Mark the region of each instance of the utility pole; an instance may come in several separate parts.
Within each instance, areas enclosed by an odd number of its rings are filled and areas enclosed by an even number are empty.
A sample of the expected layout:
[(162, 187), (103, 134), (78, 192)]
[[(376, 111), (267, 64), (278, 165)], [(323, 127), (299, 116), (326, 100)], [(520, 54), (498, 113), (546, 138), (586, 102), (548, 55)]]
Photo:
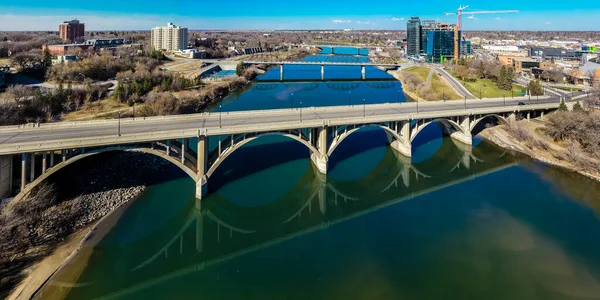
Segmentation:
[(302, 101), (300, 101), (300, 122), (302, 122)]
[(133, 102), (133, 120), (135, 120), (135, 102)]
[(290, 100), (290, 109), (293, 109), (293, 93), (291, 93)]
[(222, 106), (223, 105), (219, 104), (219, 127), (222, 128)]
[(464, 105), (466, 111), (467, 108), (467, 97), (465, 94), (464, 99)]
[(399, 96), (400, 94), (400, 90), (396, 91), (398, 92), (397, 97), (397, 102), (399, 105), (400, 101)]
[(121, 131), (120, 126), (121, 128), (120, 124), (121, 110), (119, 110), (118, 115), (118, 136), (120, 137), (121, 135)]

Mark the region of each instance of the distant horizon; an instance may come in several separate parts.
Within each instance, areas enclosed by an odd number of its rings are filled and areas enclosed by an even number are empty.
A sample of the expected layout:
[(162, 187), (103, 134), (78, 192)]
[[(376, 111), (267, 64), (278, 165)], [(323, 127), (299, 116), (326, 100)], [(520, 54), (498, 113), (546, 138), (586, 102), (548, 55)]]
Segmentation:
[[(318, 29), (196, 29), (186, 28), (192, 32), (220, 32), (224, 31), (237, 32), (269, 32), (304, 31), (348, 31), (345, 29), (332, 29), (328, 28)], [(488, 32), (492, 31), (507, 32), (600, 32), (600, 30), (517, 30), (509, 29), (505, 30), (493, 29), (485, 30), (461, 30), (464, 32)], [(90, 30), (86, 29), (85, 32), (104, 32), (109, 31), (132, 32), (150, 32), (152, 29), (98, 29)], [(371, 31), (375, 32), (388, 31), (406, 31), (406, 29), (351, 29), (351, 31)], [(57, 30), (0, 30), (0, 32), (60, 32)]]
[[(85, 23), (88, 31), (145, 30), (170, 22), (189, 28), (200, 30), (239, 30), (250, 27), (256, 30), (338, 30), (349, 28), (356, 30), (405, 30), (408, 18), (418, 16), (424, 20), (433, 20), (456, 24), (456, 15), (445, 15), (446, 12), (456, 12), (460, 3), (443, 0), (430, 0), (426, 8), (416, 1), (399, 0), (387, 3), (369, 4), (356, 0), (330, 0), (325, 3), (315, 0), (304, 0), (302, 4), (264, 0), (249, 2), (241, 0), (229, 0), (225, 8), (222, 3), (209, 2), (200, 4), (193, 0), (173, 0), (167, 4), (157, 0), (106, 0), (100, 5), (94, 2), (78, 2), (76, 6), (68, 2), (56, 0), (31, 0), (19, 2), (0, 3), (0, 29), (7, 31), (55, 31), (63, 21), (76, 18)], [(558, 0), (546, 0), (543, 4), (516, 0), (491, 1), (473, 0), (465, 11), (518, 10), (518, 13), (504, 13), (465, 15), (463, 19), (463, 28), (468, 31), (600, 31), (600, 25), (597, 21), (600, 11), (600, 2), (583, 3)]]

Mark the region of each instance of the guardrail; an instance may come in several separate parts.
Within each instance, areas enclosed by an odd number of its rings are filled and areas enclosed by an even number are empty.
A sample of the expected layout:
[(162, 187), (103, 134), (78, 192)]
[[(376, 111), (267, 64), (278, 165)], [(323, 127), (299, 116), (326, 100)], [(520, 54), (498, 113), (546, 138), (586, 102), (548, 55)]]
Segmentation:
[[(219, 115), (224, 116), (231, 116), (235, 117), (252, 115), (259, 116), (267, 115), (271, 116), (276, 115), (288, 115), (292, 112), (298, 111), (300, 107), (293, 108), (262, 110), (231, 111), (221, 112), (206, 112), (194, 114), (129, 118), (100, 120), (80, 121), (49, 123), (31, 123), (22, 125), (8, 126), (4, 126), (0, 127), (0, 133), (6, 132), (51, 129), (55, 129), (65, 127), (80, 127), (105, 125), (108, 126), (116, 126), (120, 121), (123, 126), (131, 123), (144, 124), (151, 124), (154, 122), (170, 122), (184, 120), (219, 118)], [(398, 106), (409, 105), (414, 106), (415, 102), (403, 102), (399, 103), (363, 104), (357, 104), (349, 106), (320, 106), (302, 107), (303, 110), (312, 110), (320, 112), (343, 111), (351, 110), (364, 105), (371, 110), (394, 106)], [(460, 100), (441, 100), (437, 101), (420, 102), (419, 106), (424, 107), (435, 106), (441, 104), (452, 104), (465, 103)], [(501, 103), (505, 100), (501, 98), (484, 98), (488, 103), (493, 102)], [(467, 99), (467, 105), (475, 103), (481, 103), (481, 99)], [(525, 100), (530, 99), (526, 96), (522, 97), (516, 97), (508, 99), (512, 101)], [(547, 95), (539, 99), (549, 99)]]

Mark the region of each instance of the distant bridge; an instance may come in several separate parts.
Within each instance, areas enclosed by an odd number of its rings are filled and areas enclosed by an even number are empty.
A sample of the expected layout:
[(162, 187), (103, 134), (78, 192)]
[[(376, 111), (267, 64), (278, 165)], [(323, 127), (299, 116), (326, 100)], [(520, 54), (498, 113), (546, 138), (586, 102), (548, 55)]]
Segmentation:
[(377, 67), (394, 68), (396, 69), (409, 66), (409, 64), (393, 64), (387, 63), (365, 62), (358, 62), (352, 61), (340, 62), (322, 61), (324, 62), (308, 61), (244, 61), (244, 64), (265, 65), (269, 65), (280, 66), (280, 80), (284, 80), (284, 65), (294, 65), (317, 66), (321, 66), (321, 80), (325, 80), (325, 66), (354, 66), (361, 67), (361, 77), (363, 80), (366, 79), (366, 66)]

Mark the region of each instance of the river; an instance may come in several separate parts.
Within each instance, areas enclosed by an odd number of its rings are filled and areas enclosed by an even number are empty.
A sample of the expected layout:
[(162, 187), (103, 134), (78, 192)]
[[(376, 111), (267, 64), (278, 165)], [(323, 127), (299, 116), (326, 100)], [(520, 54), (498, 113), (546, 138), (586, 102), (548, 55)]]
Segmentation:
[[(283, 137), (271, 136), (253, 141), (228, 158), (210, 180), (210, 195), (199, 203), (194, 199), (195, 183), (175, 167), (159, 175), (167, 180), (150, 188), (126, 209), (108, 233), (95, 246), (87, 246), (44, 286), (37, 299), (600, 299), (600, 184), (587, 178), (509, 153), (477, 138), (473, 148), (467, 148), (443, 136), (439, 126), (431, 125), (416, 139), (411, 163), (386, 146), (386, 134), (379, 128), (367, 127), (352, 135), (337, 148), (330, 160), (328, 176), (320, 175), (313, 166), (304, 147)], [(336, 81), (353, 89), (332, 89), (327, 82), (273, 82), (270, 77), (279, 70), (271, 70), (248, 89), (224, 100), (220, 109), (231, 110), (282, 108), (291, 105), (347, 105), (347, 94), (372, 103), (406, 99), (398, 81)], [(388, 82), (395, 88), (376, 88), (369, 84)], [(300, 79), (306, 70), (301, 68), (298, 72), (285, 70)], [(372, 75), (389, 76), (382, 71), (371, 70)]]

